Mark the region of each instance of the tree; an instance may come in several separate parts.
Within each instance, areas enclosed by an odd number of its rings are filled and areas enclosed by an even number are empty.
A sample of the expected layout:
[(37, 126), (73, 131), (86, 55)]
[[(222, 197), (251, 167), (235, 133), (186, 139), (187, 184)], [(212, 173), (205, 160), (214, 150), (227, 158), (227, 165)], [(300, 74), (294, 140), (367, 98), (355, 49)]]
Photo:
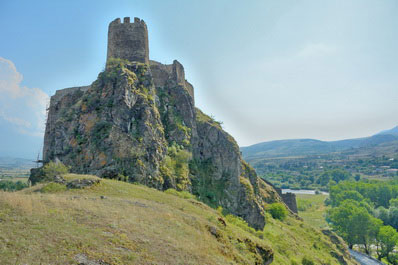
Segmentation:
[(374, 217), (369, 213), (370, 209), (365, 206), (362, 202), (358, 202), (351, 199), (342, 201), (340, 205), (329, 210), (327, 220), (338, 234), (343, 237), (351, 249), (354, 244), (361, 244), (365, 246), (365, 249), (368, 254), (370, 253), (370, 246), (375, 239), (380, 226), (382, 225), (382, 221)]
[(384, 224), (388, 224), (389, 222), (389, 210), (387, 209), (382, 206), (378, 207), (375, 211), (375, 217), (376, 217), (382, 220)]
[(350, 248), (355, 244), (355, 239), (351, 229), (351, 225), (348, 221), (353, 214), (353, 209), (359, 206), (357, 202), (349, 200), (345, 200), (347, 201), (342, 202), (340, 206), (330, 209), (327, 214), (327, 220), (331, 225), (334, 230), (348, 243)]
[(390, 187), (387, 185), (379, 185), (375, 188), (377, 189), (378, 201), (379, 205), (386, 207), (390, 206), (389, 205), (390, 200), (392, 197), (392, 192), (391, 187)]
[(346, 180), (350, 177), (350, 173), (344, 170), (339, 169), (335, 169), (328, 173), (330, 174), (332, 179), (338, 183), (341, 181)]
[(322, 185), (320, 186), (325, 186), (329, 183), (330, 179), (330, 174), (329, 176), (328, 172), (325, 172), (318, 178), (317, 183), (318, 184)]
[(352, 216), (349, 219), (349, 223), (351, 227), (351, 233), (353, 233), (354, 241), (355, 244), (360, 244), (364, 245), (366, 253), (370, 255), (372, 243), (375, 241), (379, 228), (382, 224), (381, 220), (374, 217), (363, 207), (357, 207), (359, 208), (354, 208)]
[(389, 202), (391, 208), (392, 207), (398, 208), (398, 198), (393, 198), (395, 199), (391, 199)]
[(9, 191), (17, 191), (25, 188), (29, 186), (25, 183), (24, 183), (21, 181), (14, 182), (9, 180), (2, 180), (4, 181), (0, 181), (0, 190)]
[(349, 183), (345, 183), (343, 182), (330, 188), (330, 197), (331, 203), (333, 206), (337, 206), (343, 201), (349, 199), (359, 202), (364, 201), (365, 198), (358, 191), (350, 189), (347, 190), (346, 184), (347, 185), (349, 185)]
[(398, 229), (398, 207), (390, 207), (389, 212), (389, 220), (388, 224), (395, 228), (396, 229)]
[(378, 259), (381, 260), (381, 258), (386, 257), (389, 262), (392, 263), (393, 258), (391, 255), (394, 249), (398, 242), (398, 234), (396, 230), (393, 227), (389, 226), (382, 226), (379, 230), (377, 237), (378, 248), (377, 249)]
[(356, 174), (355, 176), (355, 180), (358, 181), (362, 178), (361, 177), (360, 174)]

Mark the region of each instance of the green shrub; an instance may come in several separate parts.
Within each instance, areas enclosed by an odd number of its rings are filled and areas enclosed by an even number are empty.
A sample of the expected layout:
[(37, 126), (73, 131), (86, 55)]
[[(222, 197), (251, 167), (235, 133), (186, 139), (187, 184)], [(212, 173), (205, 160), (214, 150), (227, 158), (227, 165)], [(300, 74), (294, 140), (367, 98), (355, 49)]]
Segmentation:
[(66, 166), (61, 162), (52, 162), (52, 161), (48, 163), (43, 167), (44, 179), (45, 180), (52, 180), (55, 176), (59, 175), (66, 174), (69, 172), (69, 168)]
[[(228, 222), (235, 225), (235, 226), (239, 227), (247, 232), (248, 232), (256, 236), (260, 237), (256, 230), (248, 225), (246, 221), (241, 218), (231, 214), (229, 214), (225, 216), (225, 218), (227, 221)], [(261, 235), (262, 233), (262, 231), (258, 231), (260, 232)]]
[(285, 207), (282, 203), (272, 203), (269, 207), (268, 211), (270, 212), (271, 216), (275, 219), (284, 220), (288, 213), (287, 209)]
[(129, 64), (129, 61), (124, 59), (118, 58), (110, 58), (107, 60), (106, 67), (107, 68), (121, 68), (125, 66), (127, 64)]
[(128, 176), (126, 176), (122, 174), (118, 174), (117, 176), (117, 180), (121, 181), (128, 182), (129, 179)]
[(93, 143), (97, 146), (101, 146), (102, 145), (104, 140), (108, 137), (110, 133), (112, 128), (112, 124), (109, 122), (105, 121), (101, 121), (97, 123), (96, 123), (91, 132), (92, 139)]
[(185, 150), (178, 146), (174, 145), (168, 147), (168, 152), (166, 156), (160, 169), (162, 176), (165, 181), (165, 185), (168, 189), (170, 187), (177, 188), (177, 190), (186, 190), (190, 184), (189, 175), (189, 165), (188, 163), (192, 156), (192, 155), (189, 151)]
[(67, 189), (66, 186), (58, 183), (48, 183), (40, 189), (40, 192), (45, 193), (54, 193), (64, 191)]
[(314, 262), (310, 259), (307, 257), (303, 257), (302, 261), (302, 265), (314, 265)]

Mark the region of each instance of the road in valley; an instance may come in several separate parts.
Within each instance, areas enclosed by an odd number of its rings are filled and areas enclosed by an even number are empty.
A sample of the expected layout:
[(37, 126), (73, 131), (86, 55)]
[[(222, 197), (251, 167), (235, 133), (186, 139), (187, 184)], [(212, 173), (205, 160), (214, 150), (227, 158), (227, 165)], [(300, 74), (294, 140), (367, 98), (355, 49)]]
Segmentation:
[(368, 256), (362, 253), (349, 249), (349, 251), (352, 257), (353, 257), (362, 265), (378, 265), (385, 264), (375, 259), (371, 258)]

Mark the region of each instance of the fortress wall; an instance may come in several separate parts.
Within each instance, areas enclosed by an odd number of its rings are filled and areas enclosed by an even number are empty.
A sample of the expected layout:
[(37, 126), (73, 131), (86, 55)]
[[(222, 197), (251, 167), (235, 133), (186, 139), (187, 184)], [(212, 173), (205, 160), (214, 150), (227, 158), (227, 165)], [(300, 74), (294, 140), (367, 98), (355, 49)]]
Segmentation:
[(55, 104), (59, 102), (63, 97), (69, 94), (71, 94), (79, 90), (83, 92), (87, 91), (90, 87), (91, 86), (82, 86), (78, 87), (74, 87), (57, 90), (55, 94), (51, 98), (51, 104)]
[(120, 18), (116, 19), (109, 24), (108, 33), (108, 38), (107, 61), (110, 58), (116, 58), (125, 59), (134, 62), (134, 61), (149, 64), (149, 55), (148, 32), (146, 24), (144, 21), (138, 18), (134, 18), (134, 22), (130, 23), (130, 17), (125, 17), (122, 24)]
[(194, 88), (189, 82), (185, 80), (185, 73), (183, 65), (176, 60), (173, 61), (173, 64), (165, 65), (167, 64), (162, 64), (156, 61), (150, 60), (150, 67), (152, 74), (153, 79), (156, 87), (161, 87), (166, 86), (167, 82), (170, 81), (174, 82), (176, 85), (180, 85), (184, 87), (188, 92), (190, 96), (194, 99)]
[(166, 83), (169, 79), (172, 74), (173, 70), (172, 64), (168, 65), (162, 64), (158, 62), (151, 60), (150, 63), (150, 67), (154, 83), (156, 87), (161, 87), (166, 85)]
[(282, 194), (282, 189), (276, 187), (268, 181), (264, 180), (264, 181), (275, 189), (286, 205), (291, 211), (297, 214), (298, 212), (297, 205), (296, 196), (294, 193), (290, 193)]
[(287, 206), (288, 206), (291, 211), (297, 214), (298, 212), (297, 206), (296, 195), (293, 193), (286, 193), (281, 195), (282, 199)]

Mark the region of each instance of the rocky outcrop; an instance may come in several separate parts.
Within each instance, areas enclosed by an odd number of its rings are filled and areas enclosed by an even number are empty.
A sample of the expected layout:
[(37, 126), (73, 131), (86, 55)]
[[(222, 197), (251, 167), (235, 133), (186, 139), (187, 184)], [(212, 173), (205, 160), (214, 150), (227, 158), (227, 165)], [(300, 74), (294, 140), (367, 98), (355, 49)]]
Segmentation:
[[(265, 204), (281, 200), (276, 191), (269, 185), (258, 178), (254, 170), (242, 160), (238, 146), (233, 138), (223, 130), (219, 123), (195, 108), (193, 87), (185, 78), (183, 66), (176, 60), (169, 66), (147, 59), (147, 41), (134, 42), (134, 47), (128, 46), (129, 40), (145, 37), (141, 30), (146, 28), (141, 20), (135, 20), (136, 26), (121, 26), (120, 21), (112, 22), (109, 29), (109, 36), (114, 39), (109, 42), (107, 67), (90, 86), (59, 90), (51, 99), (45, 134), (43, 158), (46, 162), (58, 159), (70, 167), (72, 172), (78, 173), (95, 174), (101, 177), (125, 179), (162, 190), (170, 188), (188, 191), (196, 195), (203, 201), (212, 206), (221, 206), (226, 210), (245, 219), (253, 228), (262, 229), (265, 224)], [(133, 56), (145, 56), (132, 62), (129, 49), (140, 51)], [(139, 27), (139, 35), (134, 35), (135, 27)], [(121, 57), (112, 59), (109, 54)], [(117, 52), (118, 47), (122, 47), (123, 52)], [(125, 40), (122, 34), (127, 34)], [(116, 26), (117, 34), (113, 31)]]
[(67, 182), (66, 187), (69, 189), (82, 189), (93, 186), (94, 185), (100, 183), (100, 180), (98, 179), (86, 179), (82, 178), (84, 179), (76, 179), (69, 182)]
[(121, 62), (109, 63), (106, 70), (100, 74), (97, 80), (85, 91), (77, 90), (63, 96), (62, 99), (58, 99), (57, 94), (51, 98), (49, 113), (45, 134), (44, 153), (43, 157), (47, 161), (58, 159), (67, 165), (71, 165), (72, 172), (97, 174), (102, 177), (109, 177), (120, 174), (129, 177), (130, 181), (143, 183), (160, 189), (163, 183), (159, 177), (159, 166), (165, 155), (167, 146), (159, 114), (154, 101), (155, 93), (148, 65), (137, 63), (126, 65)]
[(351, 260), (351, 256), (348, 250), (348, 247), (344, 240), (332, 231), (326, 228), (321, 230), (322, 233), (328, 237), (335, 246), (339, 252), (333, 251), (332, 250), (330, 254), (338, 260), (340, 264), (348, 264), (348, 260), (349, 262)]

